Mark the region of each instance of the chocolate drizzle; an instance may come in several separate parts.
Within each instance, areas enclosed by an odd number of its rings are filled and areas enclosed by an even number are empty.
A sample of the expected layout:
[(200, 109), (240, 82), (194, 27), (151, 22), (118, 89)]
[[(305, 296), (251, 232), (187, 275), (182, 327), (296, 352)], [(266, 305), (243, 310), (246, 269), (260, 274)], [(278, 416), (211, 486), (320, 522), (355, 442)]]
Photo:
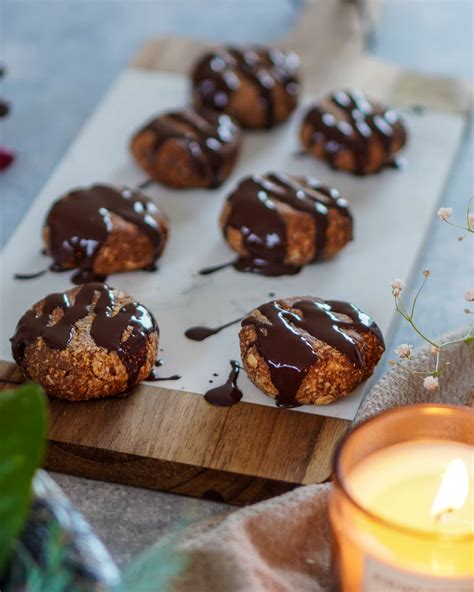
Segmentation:
[(33, 273), (28, 274), (16, 273), (14, 274), (14, 278), (18, 280), (27, 280), (34, 279), (40, 277), (46, 273), (48, 269), (43, 269), (43, 270)]
[(240, 371), (241, 366), (236, 360), (230, 360), (231, 367), (231, 371), (225, 384), (208, 390), (204, 395), (207, 402), (215, 406), (221, 406), (228, 407), (237, 404), (241, 399), (243, 395), (237, 385), (237, 381)]
[(151, 371), (149, 375), (149, 376), (144, 380), (153, 382), (154, 381), (160, 381), (177, 380), (181, 379), (181, 376), (176, 374), (168, 377), (161, 377), (158, 373), (157, 369), (156, 368), (161, 367), (164, 363), (162, 359), (158, 359), (155, 363), (155, 367)]
[(275, 96), (274, 89), (277, 84), (281, 85), (285, 92), (285, 98), (291, 110), (296, 106), (297, 96), (299, 92), (299, 83), (296, 75), (299, 63), (297, 56), (292, 53), (286, 53), (276, 49), (253, 48), (247, 49), (240, 49), (233, 47), (228, 47), (205, 55), (195, 66), (192, 75), (196, 102), (210, 109), (227, 112), (232, 95), (241, 86), (240, 77), (246, 79), (256, 88), (265, 113), (265, 127), (270, 128), (277, 123), (275, 108)]
[[(147, 358), (147, 340), (149, 335), (158, 330), (154, 317), (144, 306), (136, 302), (124, 303), (117, 311), (116, 293), (104, 283), (89, 283), (80, 287), (74, 297), (70, 292), (52, 294), (46, 297), (40, 311), (31, 309), (25, 313), (18, 323), (15, 333), (11, 340), (13, 357), (20, 366), (23, 362), (26, 348), (40, 337), (50, 349), (65, 350), (74, 336), (76, 324), (85, 317), (93, 313), (94, 317), (90, 329), (90, 334), (96, 345), (110, 352), (116, 352), (127, 371), (129, 387), (134, 385)], [(63, 314), (55, 322), (55, 314), (59, 309)], [(124, 337), (125, 330), (129, 335)]]
[(185, 335), (188, 339), (196, 341), (202, 341), (218, 333), (224, 329), (236, 324), (242, 320), (242, 318), (239, 318), (222, 325), (216, 328), (211, 328), (203, 326), (197, 326), (189, 328), (185, 331)]
[(216, 272), (234, 265), (234, 261), (231, 261), (226, 263), (208, 267), (199, 270), (199, 274), (202, 275), (210, 275)]
[(240, 271), (247, 271), (269, 276), (296, 274), (301, 268), (285, 262), (287, 251), (287, 225), (277, 206), (278, 202), (295, 210), (312, 215), (315, 225), (314, 250), (314, 261), (323, 257), (326, 244), (330, 209), (336, 209), (344, 216), (352, 220), (347, 203), (335, 189), (331, 189), (310, 178), (297, 178), (279, 173), (271, 173), (264, 176), (255, 176), (244, 179), (229, 197), (230, 213), (224, 224), (224, 235), (231, 228), (238, 230), (242, 235), (245, 247), (249, 255), (238, 259), (233, 266)]
[(0, 118), (6, 117), (10, 112), (10, 105), (4, 100), (0, 98)]
[[(9, 103), (2, 98), (0, 96), (0, 118), (6, 117), (10, 112), (10, 107)], [(0, 65), (0, 79), (4, 77), (5, 73), (5, 69), (4, 67)]]
[(220, 186), (226, 177), (226, 170), (225, 165), (230, 155), (235, 151), (239, 133), (237, 127), (227, 115), (207, 112), (200, 113), (190, 110), (185, 110), (181, 112), (171, 112), (156, 118), (149, 122), (139, 133), (146, 131), (152, 131), (155, 135), (155, 139), (148, 156), (150, 166), (152, 166), (157, 155), (164, 143), (171, 139), (184, 140), (192, 153), (193, 161), (201, 178), (210, 179), (209, 185), (212, 189)]
[(326, 301), (315, 299), (305, 299), (291, 303), (291, 311), (284, 307), (282, 302), (272, 301), (257, 308), (262, 318), (253, 316), (243, 319), (242, 326), (254, 326), (257, 335), (256, 348), (268, 365), (272, 382), (278, 392), (276, 400), (278, 406), (293, 407), (301, 405), (295, 397), (310, 367), (316, 363), (318, 356), (311, 338), (322, 341), (345, 355), (356, 368), (364, 367), (364, 359), (359, 348), (357, 339), (352, 336), (350, 331), (374, 333), (382, 348), (384, 343), (382, 334), (376, 324), (364, 313), (352, 304), (339, 301)]
[[(345, 150), (349, 150), (353, 156), (354, 163), (352, 172), (359, 175), (365, 174), (373, 169), (379, 170), (392, 164), (394, 153), (406, 143), (406, 133), (397, 113), (392, 109), (386, 109), (369, 101), (361, 92), (339, 91), (329, 96), (327, 100), (316, 106), (307, 113), (304, 122), (309, 122), (314, 129), (309, 144), (310, 149), (313, 145), (323, 143), (324, 149), (324, 157), (333, 168), (337, 168), (336, 162), (340, 153)], [(373, 148), (376, 143), (382, 154), (375, 154)]]
[(145, 380), (150, 382), (163, 381), (177, 380), (181, 379), (181, 376), (176, 374), (171, 376), (165, 377), (160, 376), (157, 371), (156, 368), (153, 368), (150, 373), (148, 377)]
[(160, 214), (157, 206), (143, 194), (129, 189), (120, 190), (104, 185), (94, 185), (89, 188), (72, 191), (60, 199), (52, 206), (45, 223), (49, 234), (48, 251), (54, 261), (50, 269), (54, 271), (61, 271), (75, 266), (79, 270), (72, 276), (72, 281), (77, 284), (86, 283), (92, 280), (104, 280), (105, 276), (98, 276), (94, 270), (94, 261), (100, 249), (106, 241), (113, 228), (111, 213), (139, 227), (148, 237), (153, 248), (152, 261), (156, 261), (161, 253), (164, 241), (160, 225), (156, 218)]

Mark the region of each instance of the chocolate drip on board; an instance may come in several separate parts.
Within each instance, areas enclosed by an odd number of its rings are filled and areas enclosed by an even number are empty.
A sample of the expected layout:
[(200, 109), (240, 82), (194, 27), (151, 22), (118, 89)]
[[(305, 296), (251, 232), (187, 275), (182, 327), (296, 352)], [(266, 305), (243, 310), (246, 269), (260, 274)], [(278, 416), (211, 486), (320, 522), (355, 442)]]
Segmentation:
[(178, 380), (182, 378), (181, 375), (176, 374), (168, 377), (163, 377), (158, 374), (157, 368), (161, 367), (164, 363), (162, 359), (158, 359), (155, 363), (155, 368), (152, 369), (149, 375), (145, 380), (150, 382), (163, 381), (174, 380)]
[(231, 228), (238, 230), (242, 234), (245, 247), (249, 255), (238, 259), (233, 265), (237, 270), (251, 272), (269, 276), (288, 275), (297, 274), (300, 268), (284, 262), (287, 252), (287, 226), (285, 220), (276, 207), (277, 203), (284, 204), (295, 210), (309, 214), (313, 217), (315, 227), (314, 260), (320, 259), (324, 254), (327, 238), (327, 232), (329, 220), (328, 215), (330, 209), (336, 209), (343, 215), (352, 220), (347, 203), (336, 190), (329, 188), (310, 178), (296, 179), (280, 173), (273, 173), (263, 176), (255, 176), (245, 179), (229, 197), (230, 213), (225, 223), (224, 234)]
[(234, 265), (234, 261), (231, 261), (226, 263), (208, 267), (199, 270), (199, 275), (210, 275), (216, 272)]
[(266, 119), (264, 127), (271, 128), (276, 123), (275, 110), (275, 99), (274, 88), (276, 83), (281, 83), (289, 98), (286, 99), (295, 103), (299, 90), (299, 83), (296, 75), (297, 61), (295, 54), (287, 54), (275, 49), (269, 50), (262, 48), (249, 49), (245, 50), (234, 47), (226, 47), (215, 53), (206, 55), (196, 66), (192, 75), (196, 94), (199, 98), (201, 103), (208, 108), (220, 111), (225, 111), (235, 90), (240, 87), (240, 82), (236, 72), (240, 74), (256, 88), (260, 99), (264, 106)]
[(232, 368), (227, 381), (222, 385), (211, 389), (206, 392), (204, 396), (207, 402), (215, 406), (219, 406), (228, 407), (237, 404), (241, 399), (243, 395), (237, 385), (237, 381), (241, 367), (238, 361), (232, 360), (230, 362)]
[(149, 375), (145, 380), (150, 382), (165, 381), (169, 381), (180, 380), (182, 377), (178, 374), (166, 377), (160, 376), (157, 371), (156, 368), (153, 368)]
[[(108, 351), (117, 353), (128, 374), (128, 386), (134, 385), (147, 358), (147, 340), (149, 335), (159, 331), (154, 317), (144, 306), (136, 302), (125, 303), (117, 310), (115, 292), (104, 283), (89, 283), (81, 286), (74, 297), (67, 293), (53, 293), (45, 298), (41, 311), (29, 310), (21, 318), (11, 339), (13, 357), (19, 365), (23, 362), (26, 348), (40, 337), (49, 348), (56, 350), (66, 349), (74, 334), (76, 323), (93, 312), (94, 316), (90, 329), (90, 335), (98, 347), (102, 347)], [(53, 313), (62, 310), (62, 315), (55, 323)], [(128, 329), (128, 337), (124, 340), (124, 333)]]
[[(148, 157), (150, 164), (152, 164), (164, 143), (171, 139), (186, 140), (193, 156), (193, 162), (197, 169), (200, 176), (211, 180), (210, 187), (215, 188), (222, 184), (225, 178), (224, 167), (229, 148), (233, 146), (236, 136), (237, 128), (228, 115), (220, 114), (208, 114), (208, 118), (196, 112), (189, 110), (179, 112), (171, 112), (154, 119), (148, 123), (142, 131), (152, 131), (156, 136)], [(181, 126), (175, 124), (180, 124), (190, 131), (185, 131)]]
[(203, 326), (198, 326), (192, 327), (186, 330), (184, 335), (189, 339), (195, 341), (202, 341), (218, 333), (224, 329), (229, 327), (240, 322), (243, 319), (241, 318), (234, 320), (215, 328), (211, 328)]
[[(309, 335), (336, 349), (348, 358), (355, 367), (359, 368), (364, 365), (364, 360), (359, 349), (357, 340), (352, 337), (348, 331), (367, 332), (373, 333), (383, 347), (384, 341), (380, 330), (370, 317), (352, 304), (339, 301), (301, 300), (291, 305), (292, 310), (288, 310), (278, 301), (273, 301), (259, 307), (258, 311), (265, 318), (248, 317), (243, 320), (242, 326), (254, 326), (257, 335), (256, 348), (269, 367), (272, 383), (278, 391), (276, 401), (278, 406), (293, 407), (301, 405), (295, 397), (309, 369), (317, 362), (318, 356), (307, 336)], [(351, 320), (341, 319), (338, 315), (343, 315)]]
[[(10, 105), (7, 101), (0, 97), (0, 118), (6, 117), (10, 112)], [(0, 65), (0, 79), (4, 77), (6, 72), (4, 67)]]
[(375, 140), (383, 153), (380, 169), (392, 165), (394, 139), (401, 139), (401, 146), (406, 142), (406, 135), (397, 113), (392, 109), (385, 109), (372, 103), (360, 92), (340, 91), (331, 95), (328, 100), (332, 103), (335, 112), (342, 111), (345, 118), (340, 118), (322, 104), (316, 106), (307, 113), (305, 120), (311, 123), (313, 130), (310, 147), (323, 141), (324, 149), (324, 157), (333, 168), (337, 168), (336, 161), (341, 151), (348, 149), (353, 156), (355, 164), (354, 173), (358, 175), (364, 175), (372, 159), (372, 141)]
[(14, 279), (21, 280), (27, 280), (34, 279), (40, 277), (46, 273), (48, 269), (43, 269), (43, 270), (33, 273), (27, 274), (19, 273), (15, 273), (14, 275)]
[(94, 260), (106, 240), (114, 227), (109, 215), (114, 214), (140, 228), (148, 237), (153, 249), (153, 262), (159, 257), (162, 249), (163, 237), (160, 225), (155, 218), (159, 211), (156, 205), (144, 195), (131, 189), (120, 190), (104, 185), (94, 185), (89, 188), (72, 191), (57, 201), (52, 207), (47, 217), (45, 225), (49, 231), (48, 252), (55, 262), (49, 268), (53, 271), (63, 271), (73, 266), (78, 269), (71, 279), (76, 284), (105, 280), (105, 276), (99, 276), (94, 271)]

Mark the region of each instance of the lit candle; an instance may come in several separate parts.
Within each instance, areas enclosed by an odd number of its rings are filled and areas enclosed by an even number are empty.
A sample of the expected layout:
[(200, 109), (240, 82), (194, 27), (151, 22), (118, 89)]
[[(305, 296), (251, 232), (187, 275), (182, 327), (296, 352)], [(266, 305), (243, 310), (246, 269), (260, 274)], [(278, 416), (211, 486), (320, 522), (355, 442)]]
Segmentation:
[(336, 486), (330, 505), (331, 524), (334, 537), (334, 556), (340, 587), (343, 592), (473, 592), (474, 560), (474, 412), (466, 408), (448, 406), (416, 405), (390, 411), (360, 425), (345, 439), (336, 458)]

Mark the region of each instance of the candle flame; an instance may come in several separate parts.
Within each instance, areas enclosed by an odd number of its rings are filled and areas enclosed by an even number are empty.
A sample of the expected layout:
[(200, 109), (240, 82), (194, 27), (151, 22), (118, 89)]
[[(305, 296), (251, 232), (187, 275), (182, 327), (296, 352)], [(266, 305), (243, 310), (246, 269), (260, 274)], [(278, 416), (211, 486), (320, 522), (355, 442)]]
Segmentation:
[(469, 493), (469, 474), (465, 463), (462, 459), (458, 458), (453, 460), (449, 463), (446, 471), (443, 475), (440, 486), (431, 507), (431, 514), (437, 520), (441, 519), (444, 514), (451, 512), (462, 507), (466, 501)]

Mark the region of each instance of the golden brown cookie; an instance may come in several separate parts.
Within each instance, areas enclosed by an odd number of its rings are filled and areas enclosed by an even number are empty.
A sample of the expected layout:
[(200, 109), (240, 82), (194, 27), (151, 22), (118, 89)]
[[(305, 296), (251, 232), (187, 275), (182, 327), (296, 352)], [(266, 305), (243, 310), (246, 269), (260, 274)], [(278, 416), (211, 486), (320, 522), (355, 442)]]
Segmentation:
[(240, 256), (234, 266), (238, 270), (270, 275), (295, 274), (303, 266), (311, 262), (331, 257), (341, 250), (352, 238), (352, 218), (347, 203), (336, 190), (325, 186), (313, 178), (290, 176), (280, 172), (244, 178), (226, 201), (220, 220), (225, 239)]
[(397, 165), (396, 156), (408, 139), (405, 127), (396, 111), (366, 98), (364, 94), (358, 91), (339, 91), (330, 95), (308, 111), (303, 121), (301, 131), (301, 140), (305, 151), (314, 156), (326, 161), (334, 168), (360, 175), (376, 173), (385, 167)]
[(367, 315), (352, 304), (339, 301), (325, 301), (318, 298), (307, 296), (276, 300), (260, 306), (243, 319), (240, 334), (240, 348), (244, 367), (251, 381), (266, 394), (276, 399), (278, 406), (293, 407), (305, 404), (321, 405), (330, 403), (349, 394), (371, 375), (384, 350), (384, 340), (378, 327)]
[(94, 280), (103, 280), (109, 274), (140, 269), (154, 269), (156, 260), (161, 256), (167, 240), (168, 226), (166, 217), (153, 201), (140, 192), (125, 188), (119, 188), (103, 185), (95, 185), (87, 188), (74, 190), (63, 196), (53, 204), (46, 218), (44, 229), (44, 238), (46, 251), (53, 259), (52, 271), (60, 271), (77, 268), (78, 270), (71, 280), (79, 284)]
[(239, 48), (231, 47), (223, 47), (201, 57), (192, 69), (193, 95), (195, 105), (221, 111), (230, 115), (245, 128), (269, 128), (286, 120), (297, 105), (300, 88), (298, 79), (299, 59), (296, 54), (275, 49), (258, 47)]
[(51, 294), (34, 305), (21, 317), (11, 340), (13, 357), (22, 370), (24, 376), (39, 383), (50, 396), (75, 401), (114, 396), (131, 388), (149, 376), (154, 366), (157, 355), (159, 338), (158, 327), (152, 314), (142, 305), (136, 302), (129, 296), (100, 283), (89, 283), (62, 293)]
[(233, 169), (239, 153), (241, 142), (241, 133), (239, 128), (227, 115), (205, 110), (198, 112), (188, 109), (183, 111), (166, 113), (150, 121), (132, 137), (130, 148), (131, 152), (138, 164), (152, 179), (175, 188), (215, 188), (220, 186), (227, 178)]

